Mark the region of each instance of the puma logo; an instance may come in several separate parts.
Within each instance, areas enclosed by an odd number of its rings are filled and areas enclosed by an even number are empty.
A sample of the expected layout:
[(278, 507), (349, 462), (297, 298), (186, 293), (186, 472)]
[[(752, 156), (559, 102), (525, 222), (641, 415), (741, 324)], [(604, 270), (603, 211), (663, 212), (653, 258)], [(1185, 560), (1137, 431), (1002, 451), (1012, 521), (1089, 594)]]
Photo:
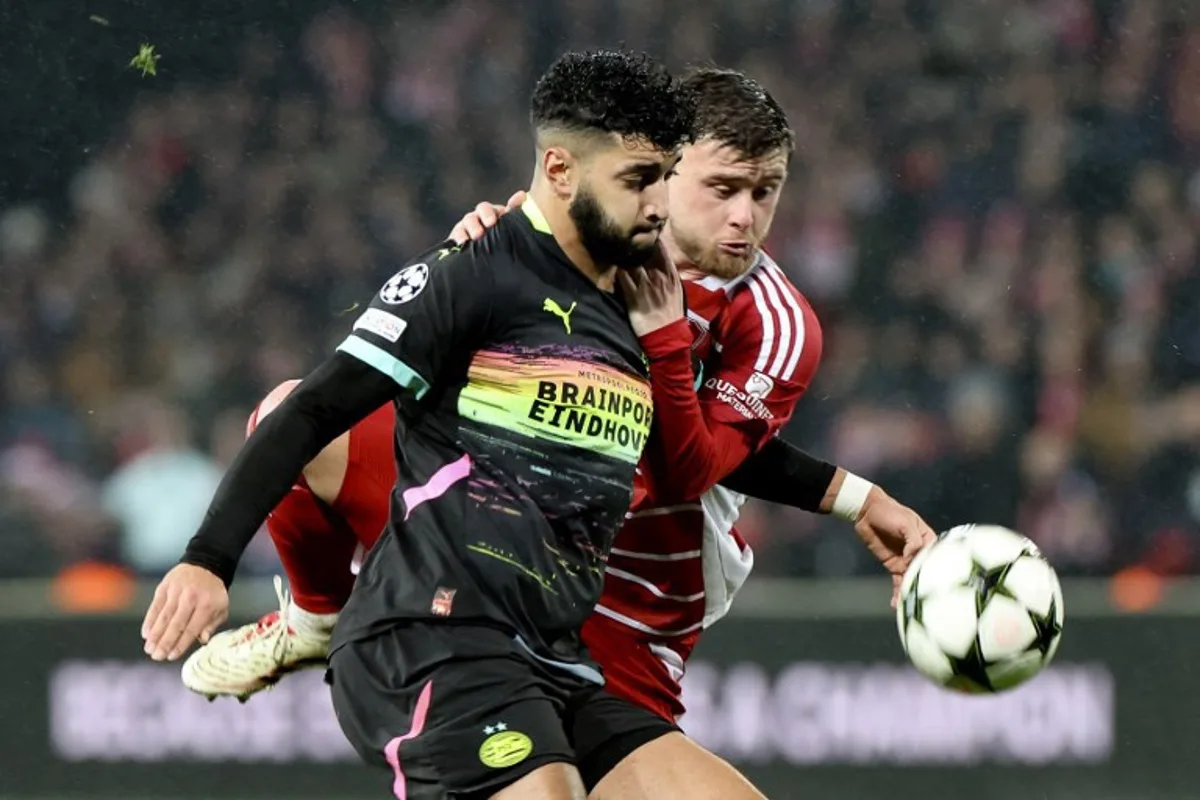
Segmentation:
[(560, 305), (554, 300), (550, 298), (545, 298), (543, 305), (542, 310), (553, 314), (561, 319), (568, 335), (572, 333), (570, 316), (576, 308), (577, 302), (572, 302), (570, 308), (564, 311)]

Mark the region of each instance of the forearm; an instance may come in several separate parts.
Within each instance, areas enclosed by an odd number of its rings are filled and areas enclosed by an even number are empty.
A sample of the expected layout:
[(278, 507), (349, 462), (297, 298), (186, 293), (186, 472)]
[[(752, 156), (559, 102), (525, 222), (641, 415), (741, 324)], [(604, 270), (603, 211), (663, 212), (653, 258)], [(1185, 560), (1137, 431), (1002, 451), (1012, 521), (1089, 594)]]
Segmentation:
[(395, 387), (386, 376), (346, 355), (338, 354), (319, 367), (272, 413), (260, 421), (222, 480), (201, 526), (188, 545), (181, 561), (207, 568), (228, 584), (232, 581), (240, 557), (271, 510), (286, 496), (306, 465), (335, 438), (391, 398)]
[(777, 436), (765, 444), (720, 483), (725, 487), (757, 499), (817, 513), (830, 513), (845, 473), (834, 465), (817, 459)]
[(821, 514), (831, 514), (837, 497), (837, 496), (843, 485), (846, 477), (848, 473), (843, 469), (839, 467), (834, 467), (834, 474), (829, 483), (815, 511)]
[(858, 522), (874, 484), (844, 469), (820, 460), (779, 438), (775, 438), (766, 444), (721, 483), (725, 487), (757, 499), (821, 514), (830, 514), (851, 522)]

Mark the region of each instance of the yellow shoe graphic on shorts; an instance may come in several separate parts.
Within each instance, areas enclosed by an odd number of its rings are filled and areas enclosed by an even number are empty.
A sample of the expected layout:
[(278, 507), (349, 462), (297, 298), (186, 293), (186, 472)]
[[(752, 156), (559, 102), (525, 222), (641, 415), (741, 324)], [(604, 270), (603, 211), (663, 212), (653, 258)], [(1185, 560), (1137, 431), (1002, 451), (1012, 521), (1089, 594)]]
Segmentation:
[(233, 696), (244, 702), (252, 695), (271, 687), (286, 674), (306, 668), (325, 667), (332, 630), (319, 633), (296, 630), (288, 624), (290, 598), (283, 588), (281, 579), (276, 575), (275, 586), (281, 609), (263, 616), (256, 622), (217, 634), (188, 658), (182, 667), (182, 681), (187, 688), (212, 700), (219, 696)]

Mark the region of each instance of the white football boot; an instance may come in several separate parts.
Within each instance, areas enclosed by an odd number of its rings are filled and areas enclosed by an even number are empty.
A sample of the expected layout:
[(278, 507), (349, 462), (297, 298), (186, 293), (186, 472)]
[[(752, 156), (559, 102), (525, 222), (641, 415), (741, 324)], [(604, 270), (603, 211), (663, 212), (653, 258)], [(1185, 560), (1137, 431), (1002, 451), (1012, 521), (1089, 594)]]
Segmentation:
[[(290, 672), (325, 666), (336, 615), (315, 615), (293, 606), (290, 596), (283, 588), (281, 578), (277, 575), (273, 581), (281, 609), (265, 615), (256, 622), (217, 634), (188, 658), (182, 668), (182, 681), (187, 688), (212, 700), (219, 696), (233, 696), (244, 702), (252, 695), (269, 688)], [(290, 618), (302, 614), (308, 617), (303, 625)]]

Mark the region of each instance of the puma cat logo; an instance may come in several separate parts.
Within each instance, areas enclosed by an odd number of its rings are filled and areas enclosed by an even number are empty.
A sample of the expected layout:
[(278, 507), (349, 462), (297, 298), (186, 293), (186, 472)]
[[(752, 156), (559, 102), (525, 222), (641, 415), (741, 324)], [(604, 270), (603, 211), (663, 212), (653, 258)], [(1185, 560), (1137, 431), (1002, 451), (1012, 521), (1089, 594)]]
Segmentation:
[(577, 302), (572, 302), (570, 308), (564, 311), (560, 305), (554, 300), (550, 298), (545, 298), (543, 305), (542, 310), (553, 314), (561, 319), (568, 335), (572, 332), (570, 320), (570, 316), (576, 308)]

